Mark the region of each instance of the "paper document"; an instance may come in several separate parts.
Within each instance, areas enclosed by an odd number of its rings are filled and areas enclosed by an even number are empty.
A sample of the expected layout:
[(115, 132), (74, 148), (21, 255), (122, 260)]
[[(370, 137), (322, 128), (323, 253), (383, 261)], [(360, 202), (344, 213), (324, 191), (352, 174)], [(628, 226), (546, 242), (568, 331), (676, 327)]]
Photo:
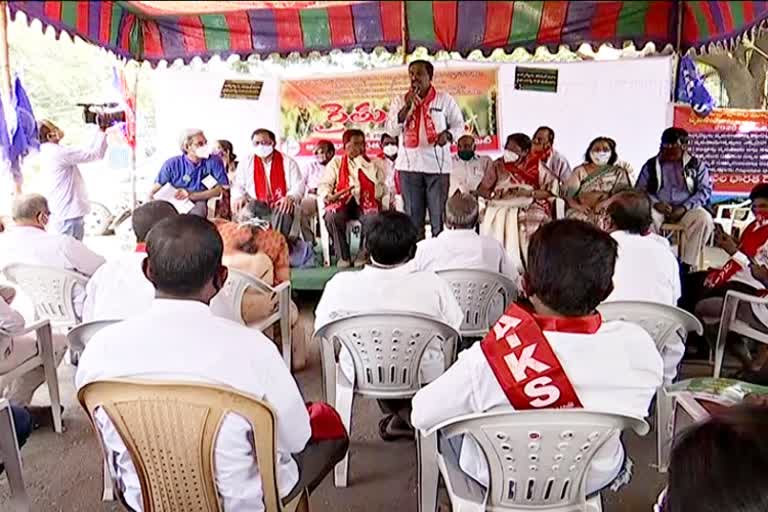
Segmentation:
[(175, 196), (177, 189), (169, 183), (167, 183), (159, 190), (154, 195), (154, 199), (166, 201), (172, 204), (180, 214), (186, 214), (194, 207), (194, 203), (188, 199), (182, 200), (178, 200)]
[(213, 176), (209, 175), (202, 180), (202, 184), (208, 189), (212, 189), (214, 187), (218, 185), (218, 182)]

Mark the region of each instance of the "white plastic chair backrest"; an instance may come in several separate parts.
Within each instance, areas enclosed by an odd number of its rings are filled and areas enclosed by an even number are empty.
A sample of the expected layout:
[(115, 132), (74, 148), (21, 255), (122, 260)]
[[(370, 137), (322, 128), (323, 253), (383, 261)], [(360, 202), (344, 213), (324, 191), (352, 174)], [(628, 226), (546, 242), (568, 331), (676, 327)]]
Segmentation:
[(701, 335), (703, 331), (703, 327), (700, 321), (694, 316), (680, 308), (658, 303), (639, 301), (619, 301), (600, 304), (598, 309), (604, 321), (620, 320), (634, 323), (644, 328), (654, 340), (657, 349), (661, 352), (669, 341), (673, 340), (675, 336), (681, 336), (687, 337), (687, 333), (694, 332)]
[(252, 287), (271, 294), (272, 288), (268, 285), (254, 276), (238, 270), (230, 268), (228, 277), (223, 287), (211, 302), (211, 309), (216, 314), (244, 324), (242, 313), (242, 304), (244, 295), (248, 288)]
[(428, 316), (402, 312), (381, 312), (379, 313), (353, 315), (338, 319), (322, 327), (314, 335), (323, 343), (335, 344), (339, 343), (349, 351), (354, 362), (356, 391), (360, 394), (383, 398), (412, 396), (420, 388), (419, 366), (425, 350), (432, 340), (442, 345), (446, 369), (454, 361), (459, 334), (451, 326)]
[(448, 437), (464, 434), (472, 436), (478, 443), (488, 463), (490, 480), (486, 510), (523, 510), (534, 509), (563, 512), (585, 511), (587, 474), (592, 459), (599, 449), (614, 433), (631, 427), (642, 436), (650, 429), (643, 419), (614, 414), (571, 409), (488, 412), (456, 418), (434, 428)]
[(103, 328), (118, 322), (121, 320), (99, 320), (80, 324), (67, 332), (67, 343), (69, 347), (77, 352), (82, 352), (92, 337)]
[(463, 337), (480, 337), (484, 336), (510, 304), (517, 299), (518, 291), (515, 282), (501, 274), (484, 270), (453, 269), (440, 271), (436, 274), (448, 282), (465, 315), (459, 331)]
[(73, 290), (78, 284), (84, 287), (87, 283), (88, 278), (73, 271), (54, 267), (20, 264), (11, 264), (3, 269), (3, 272), (9, 280), (20, 287), (33, 303), (36, 319), (48, 319), (53, 328), (71, 327), (79, 322), (73, 303)]

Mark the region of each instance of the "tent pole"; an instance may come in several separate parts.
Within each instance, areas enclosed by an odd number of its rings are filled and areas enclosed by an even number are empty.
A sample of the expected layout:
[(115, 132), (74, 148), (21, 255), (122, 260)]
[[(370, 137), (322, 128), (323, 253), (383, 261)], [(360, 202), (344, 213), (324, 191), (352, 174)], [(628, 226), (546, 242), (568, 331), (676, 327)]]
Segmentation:
[(9, 53), (8, 30), (7, 7), (7, 2), (3, 0), (0, 4), (0, 72), (3, 76), (0, 76), (0, 90), (2, 93), (2, 101), (8, 106), (8, 101), (11, 96), (11, 78)]
[(137, 127), (138, 123), (136, 122), (138, 109), (138, 94), (139, 76), (141, 69), (141, 65), (139, 62), (135, 74), (133, 88), (133, 95), (134, 103), (133, 107), (134, 123), (134, 144), (131, 151), (131, 173), (130, 177), (131, 187), (131, 212), (135, 209), (137, 205), (136, 180), (137, 166), (137, 159), (136, 154), (138, 142), (137, 131)]
[(406, 6), (406, 0), (401, 0), (401, 36), (403, 51), (403, 56), (402, 63), (404, 66), (407, 62), (407, 22), (406, 17), (407, 13)]

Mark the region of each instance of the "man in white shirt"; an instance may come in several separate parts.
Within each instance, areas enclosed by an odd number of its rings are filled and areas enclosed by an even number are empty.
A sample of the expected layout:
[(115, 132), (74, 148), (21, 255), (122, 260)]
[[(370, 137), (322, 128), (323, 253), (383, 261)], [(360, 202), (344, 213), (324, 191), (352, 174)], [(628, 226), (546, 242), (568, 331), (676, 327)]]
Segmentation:
[(305, 182), (298, 165), (292, 158), (276, 150), (276, 135), (270, 130), (259, 128), (252, 133), (253, 153), (239, 163), (235, 176), (235, 181), (231, 188), (231, 192), (235, 213), (251, 200), (266, 202), (275, 212), (272, 225), (287, 238), (291, 235), (295, 212), (299, 207), (305, 191)]
[(459, 190), (464, 193), (471, 193), (476, 192), (486, 172), (491, 167), (492, 163), (491, 158), (485, 155), (477, 155), (475, 151), (475, 141), (473, 135), (465, 134), (460, 137), (457, 142), (457, 153), (453, 158), (453, 166), (450, 177), (450, 195)]
[[(273, 343), (261, 334), (231, 321), (213, 316), (209, 308), (210, 301), (222, 288), (227, 278), (227, 268), (222, 265), (223, 243), (215, 227), (205, 219), (190, 215), (181, 215), (160, 221), (148, 234), (144, 272), (157, 291), (150, 310), (100, 331), (87, 346), (81, 358), (76, 377), (76, 385), (79, 390), (91, 382), (114, 378), (175, 379), (229, 386), (268, 402), (275, 413), (277, 432), (277, 484), (280, 496), (284, 498), (307, 488), (311, 490), (345, 453), (347, 440), (318, 442), (310, 441), (311, 430), (308, 412), (296, 384)], [(215, 443), (214, 457), (216, 486), (226, 512), (263, 511), (262, 485), (247, 422), (235, 415), (226, 415)], [(141, 491), (136, 472), (127, 450), (106, 414), (97, 408), (95, 420), (114, 465), (110, 468), (121, 482), (125, 501), (134, 510), (141, 511)]]
[(415, 269), (419, 271), (438, 271), (452, 269), (477, 269), (500, 273), (516, 280), (521, 269), (515, 269), (502, 245), (495, 239), (477, 234), (476, 229), (478, 222), (478, 204), (476, 199), (467, 193), (456, 190), (446, 204), (446, 229), (434, 238), (423, 240), (418, 243), (414, 263)]
[[(435, 381), (418, 392), (413, 401), (412, 424), (425, 431), (444, 421), (463, 415), (507, 408), (511, 410), (559, 407), (582, 407), (588, 410), (646, 416), (651, 400), (662, 381), (662, 361), (650, 336), (639, 326), (624, 322), (603, 322), (595, 308), (610, 294), (618, 245), (609, 235), (586, 223), (574, 220), (561, 220), (544, 225), (533, 235), (529, 248), (524, 282), (531, 304), (513, 304), (484, 339), (461, 353), (457, 362)], [(586, 492), (590, 495), (612, 482), (621, 472), (626, 457), (618, 431), (598, 451), (587, 475)], [(441, 451), (475, 481), (487, 488), (489, 483), (487, 463), (473, 439), (459, 437), (441, 441)], [(513, 367), (511, 361), (520, 361), (520, 365)], [(531, 386), (537, 396), (530, 396)], [(497, 371), (505, 380), (497, 379)], [(566, 391), (570, 398), (565, 403)]]
[(388, 194), (384, 208), (399, 211), (404, 211), (404, 205), (400, 190), (399, 178), (395, 168), (395, 164), (398, 154), (398, 138), (391, 136), (387, 133), (383, 133), (380, 138), (379, 142), (382, 154), (378, 161), (385, 175)]
[(334, 144), (327, 140), (321, 140), (316, 143), (314, 154), (316, 158), (303, 168), (303, 176), (305, 188), (305, 194), (300, 205), (301, 215), (300, 223), (301, 225), (301, 233), (304, 240), (313, 244), (315, 240), (315, 227), (311, 222), (317, 216), (317, 200), (318, 186), (328, 164), (333, 158), (335, 154)]
[(532, 139), (532, 153), (541, 153), (544, 157), (541, 161), (542, 165), (558, 180), (560, 190), (564, 190), (564, 184), (568, 179), (572, 173), (572, 169), (566, 157), (561, 153), (553, 148), (555, 137), (555, 133), (553, 129), (547, 126), (542, 126), (536, 130)]
[(90, 205), (84, 181), (77, 164), (101, 160), (107, 151), (106, 125), (102, 125), (95, 133), (91, 144), (83, 148), (71, 148), (60, 145), (65, 133), (51, 121), (43, 120), (39, 125), (40, 153), (40, 168), (50, 181), (46, 195), (51, 210), (52, 232), (65, 234), (80, 240), (84, 239), (84, 218), (90, 211)]
[[(11, 306), (16, 295), (15, 289), (0, 285), (0, 374), (16, 368), (38, 353), (37, 339), (34, 333), (19, 337), (13, 337), (12, 334), (23, 329), (25, 325), (25, 318)], [(28, 407), (35, 391), (45, 380), (44, 370), (42, 366), (38, 366), (13, 380), (6, 377), (0, 378), (0, 396), (4, 396), (15, 406)], [(66, 349), (66, 337), (62, 335), (53, 335), (52, 339), (54, 352), (55, 364), (59, 365)]]
[(407, 212), (423, 238), (426, 209), (428, 209), (432, 236), (437, 236), (443, 228), (445, 203), (447, 199), (452, 165), (450, 146), (464, 131), (464, 121), (461, 110), (455, 100), (446, 93), (436, 91), (432, 84), (434, 69), (430, 61), (416, 60), (409, 63), (410, 88), (404, 97), (395, 97), (389, 109), (387, 132), (392, 136), (399, 136), (401, 145), (396, 164), (399, 174)]
[[(681, 294), (680, 267), (667, 242), (651, 232), (652, 220), (650, 199), (645, 193), (634, 191), (625, 191), (613, 197), (607, 208), (612, 227), (611, 235), (618, 244), (618, 254), (613, 277), (613, 290), (604, 302), (629, 301), (644, 301), (676, 306)], [(685, 352), (685, 342), (688, 332), (680, 332), (674, 342), (668, 342), (663, 351), (665, 382), (671, 383), (677, 374), (677, 368)]]
[[(417, 231), (407, 215), (398, 212), (383, 211), (370, 221), (367, 242), (371, 263), (359, 272), (345, 272), (337, 274), (327, 283), (315, 312), (315, 331), (334, 320), (354, 314), (394, 311), (418, 313), (436, 318), (458, 329), (463, 319), (463, 313), (448, 284), (432, 272), (418, 272), (413, 270), (410, 261), (416, 249)], [(414, 435), (408, 424), (410, 400), (388, 400), (380, 403), (388, 414), (380, 425), (380, 432), (385, 440)], [(441, 349), (435, 345), (429, 345), (423, 356), (420, 369), (423, 382), (429, 382), (441, 374), (444, 368), (444, 361)], [(351, 356), (344, 350), (340, 356), (340, 363), (345, 375), (352, 377), (354, 372)]]
[[(75, 271), (89, 278), (105, 262), (104, 258), (90, 250), (81, 242), (67, 235), (46, 232), (46, 228), (51, 214), (47, 200), (42, 196), (33, 194), (19, 197), (14, 203), (12, 216), (15, 224), (0, 235), (0, 269), (14, 263), (55, 267)], [(85, 295), (84, 286), (76, 285), (73, 291), (73, 303), (76, 314), (81, 316)]]
[(107, 262), (96, 271), (86, 285), (86, 295), (83, 311), (83, 322), (101, 320), (120, 320), (146, 311), (151, 306), (155, 293), (154, 288), (144, 275), (141, 264), (146, 257), (146, 238), (152, 227), (161, 221), (178, 215), (176, 210), (169, 202), (156, 200), (146, 203), (136, 208), (132, 213), (131, 220), (137, 243), (134, 251)]

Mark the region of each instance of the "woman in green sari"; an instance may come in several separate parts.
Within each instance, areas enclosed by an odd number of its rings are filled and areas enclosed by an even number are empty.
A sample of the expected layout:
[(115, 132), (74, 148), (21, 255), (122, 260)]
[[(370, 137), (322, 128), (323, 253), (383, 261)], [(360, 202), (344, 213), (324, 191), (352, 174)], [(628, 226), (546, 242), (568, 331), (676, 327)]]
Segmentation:
[(566, 199), (569, 209), (566, 217), (583, 220), (594, 224), (604, 229), (607, 227), (607, 218), (604, 211), (604, 206), (611, 197), (615, 194), (632, 188), (632, 171), (629, 164), (618, 160), (615, 141), (607, 137), (598, 137), (590, 143), (585, 155), (585, 163), (576, 168), (565, 183)]

